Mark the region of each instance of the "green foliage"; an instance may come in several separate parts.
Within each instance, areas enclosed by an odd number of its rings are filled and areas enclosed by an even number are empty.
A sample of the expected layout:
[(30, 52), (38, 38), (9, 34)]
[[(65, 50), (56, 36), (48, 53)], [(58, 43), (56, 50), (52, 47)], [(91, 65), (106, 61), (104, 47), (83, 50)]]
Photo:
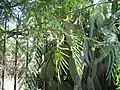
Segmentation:
[[(100, 0), (98, 4), (94, 4), (93, 0), (27, 0), (8, 0), (4, 1), (4, 0), (0, 2), (0, 21), (3, 21), (0, 24), (0, 57), (2, 60), (2, 53), (4, 52), (3, 47), (3, 41), (6, 40), (6, 49), (7, 53), (12, 53), (13, 55), (16, 51), (15, 50), (14, 40), (18, 40), (18, 52), (25, 54), (26, 60), (22, 68), (24, 69), (18, 70), (18, 75), (19, 81), (27, 88), (24, 90), (31, 90), (44, 89), (48, 88), (48, 90), (52, 89), (53, 90), (65, 90), (68, 88), (71, 90), (85, 90), (86, 87), (89, 90), (102, 90), (103, 88), (100, 82), (100, 75), (103, 74), (106, 76), (105, 80), (111, 81), (112, 77), (117, 78), (117, 85), (119, 85), (119, 75), (115, 75), (119, 69), (119, 57), (120, 43), (118, 35), (120, 30), (116, 25), (119, 25), (119, 20), (115, 20), (120, 18), (119, 13), (117, 14), (119, 2), (115, 1), (103, 2), (105, 1)], [(16, 25), (15, 29), (11, 30), (9, 26), (9, 20), (15, 21)], [(107, 14), (112, 13), (111, 18), (107, 18)], [(105, 68), (101, 68), (102, 64)], [(3, 37), (6, 35), (6, 38)], [(18, 38), (15, 37), (18, 35)], [(84, 69), (87, 68), (87, 71)], [(98, 71), (101, 70), (101, 72)]]

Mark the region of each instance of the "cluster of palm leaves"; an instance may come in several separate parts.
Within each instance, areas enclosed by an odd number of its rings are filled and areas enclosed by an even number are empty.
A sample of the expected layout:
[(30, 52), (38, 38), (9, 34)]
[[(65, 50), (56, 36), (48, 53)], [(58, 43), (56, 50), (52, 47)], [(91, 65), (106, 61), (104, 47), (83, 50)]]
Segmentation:
[[(104, 2), (101, 0), (96, 4), (91, 0), (19, 0), (4, 0), (0, 2), (0, 12), (1, 10), (0, 17), (1, 17), (0, 21), (2, 21), (0, 28), (0, 42), (2, 42), (0, 45), (3, 49), (0, 53), (1, 60), (3, 67), (6, 60), (4, 58), (6, 57), (5, 53), (11, 53), (15, 55), (15, 63), (13, 71), (14, 79), (19, 78), (19, 82), (21, 83), (21, 88), (23, 85), (25, 90), (36, 90), (40, 89), (45, 90), (68, 90), (66, 89), (75, 90), (113, 90), (111, 85), (115, 85), (115, 82), (119, 87), (118, 67), (120, 67), (119, 64), (120, 37), (119, 38), (120, 32), (120, 25), (119, 27), (120, 21), (120, 11), (118, 11), (120, 8), (119, 6), (120, 4), (117, 0), (113, 1), (111, 0)], [(22, 70), (17, 70), (16, 66), (18, 66), (16, 62), (20, 63), (17, 54), (21, 51), (25, 56), (24, 64)], [(9, 24), (11, 21), (15, 21), (17, 27), (12, 30)], [(7, 43), (9, 40), (12, 40), (16, 42)], [(112, 17), (107, 17), (110, 13)]]

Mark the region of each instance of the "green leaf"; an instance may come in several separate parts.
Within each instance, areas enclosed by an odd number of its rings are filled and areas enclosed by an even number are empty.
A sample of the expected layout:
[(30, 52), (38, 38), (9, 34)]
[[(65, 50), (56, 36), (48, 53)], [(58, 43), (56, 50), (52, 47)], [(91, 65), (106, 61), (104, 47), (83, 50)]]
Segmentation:
[(96, 75), (97, 69), (97, 65), (93, 65), (92, 68), (92, 77), (93, 79)]
[(110, 45), (108, 46), (107, 46), (103, 48), (101, 48), (102, 52), (101, 51), (101, 56), (95, 60), (94, 64), (96, 65), (102, 61), (103, 59), (109, 55), (109, 52), (114, 48)]
[(98, 28), (103, 27), (103, 17), (101, 13), (98, 13), (96, 23)]
[(55, 59), (59, 61), (60, 57), (60, 52), (58, 48), (57, 48), (55, 52)]
[(94, 85), (96, 90), (102, 90), (101, 87), (101, 86), (97, 77), (96, 75), (93, 80), (95, 85)]
[(80, 86), (81, 84), (81, 80), (79, 75), (78, 74), (76, 66), (75, 61), (72, 57), (70, 57), (69, 64), (69, 70), (72, 78), (76, 87), (82, 87)]
[(112, 61), (110, 52), (108, 56), (109, 56), (109, 57), (107, 70), (106, 75), (108, 75), (111, 65), (111, 61)]
[(53, 63), (54, 56), (51, 56), (51, 60), (50, 60), (46, 69), (47, 69), (46, 72), (46, 77), (48, 78), (52, 78), (54, 75), (55, 69), (55, 65)]
[(90, 27), (89, 31), (90, 29), (89, 33), (90, 37), (92, 37), (94, 28), (94, 19), (91, 15), (89, 18), (89, 23)]
[(94, 83), (91, 77), (89, 76), (87, 79), (87, 84), (88, 90), (95, 90), (94, 85)]
[(70, 56), (65, 53), (61, 51), (61, 53), (60, 51), (61, 55), (63, 55), (69, 58), (69, 57)]
[(41, 68), (41, 75), (40, 73), (41, 77), (42, 78), (44, 78), (42, 79), (47, 78), (52, 78), (54, 74), (55, 70), (55, 66), (53, 62), (54, 56), (53, 54), (50, 59), (49, 57), (49, 61), (48, 59), (46, 63), (45, 61), (45, 63)]
[(88, 48), (88, 41), (86, 40), (84, 40), (84, 56), (85, 62), (86, 60), (88, 64), (89, 63), (88, 54), (89, 53)]
[(109, 78), (112, 72), (113, 66), (114, 65), (115, 57), (113, 50), (112, 49), (112, 53), (110, 54), (112, 54), (112, 58), (110, 66), (109, 71), (106, 78), (107, 80)]

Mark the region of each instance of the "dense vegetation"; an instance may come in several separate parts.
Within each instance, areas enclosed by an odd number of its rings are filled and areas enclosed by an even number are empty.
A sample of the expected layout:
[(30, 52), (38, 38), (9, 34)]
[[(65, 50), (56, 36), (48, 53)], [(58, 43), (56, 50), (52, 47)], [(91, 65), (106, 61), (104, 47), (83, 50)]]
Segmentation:
[(83, 90), (120, 90), (120, 61), (120, 25), (120, 0), (99, 0), (98, 2), (91, 0), (0, 0), (0, 56), (1, 78), (1, 84), (2, 90), (4, 90), (4, 79), (9, 76), (14, 79), (14, 90), (16, 90), (16, 83), (19, 82), (23, 90)]

